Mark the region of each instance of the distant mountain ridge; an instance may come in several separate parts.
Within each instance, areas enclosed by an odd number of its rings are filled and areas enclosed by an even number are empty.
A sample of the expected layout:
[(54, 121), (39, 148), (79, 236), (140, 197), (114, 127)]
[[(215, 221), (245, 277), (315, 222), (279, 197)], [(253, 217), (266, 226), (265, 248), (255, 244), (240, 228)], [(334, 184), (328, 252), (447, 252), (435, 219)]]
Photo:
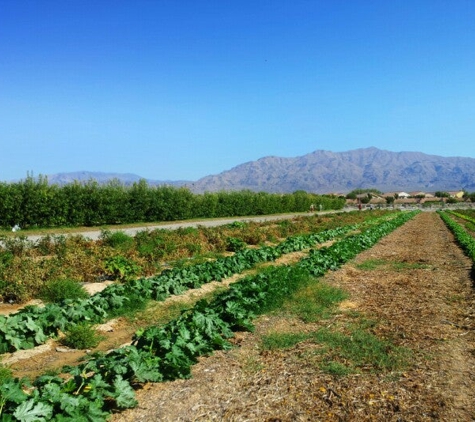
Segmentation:
[(343, 152), (334, 152), (319, 150), (299, 157), (287, 158), (269, 156), (258, 160), (242, 164), (220, 174), (204, 177), (193, 184), (194, 192), (249, 189), (255, 191), (280, 192), (293, 192), (297, 190), (320, 193), (340, 192), (345, 193), (358, 188), (373, 188), (383, 191), (406, 190), (410, 191), (423, 190), (427, 191), (464, 189), (475, 192), (475, 158), (444, 157), (415, 152), (392, 152), (370, 147)]
[[(444, 157), (416, 152), (392, 152), (372, 147), (341, 152), (335, 152), (320, 150), (298, 157), (288, 158), (270, 156), (242, 164), (221, 173), (204, 177), (196, 181), (168, 181), (146, 180), (150, 185), (186, 186), (196, 193), (248, 189), (254, 191), (285, 193), (301, 190), (318, 193), (345, 193), (355, 189), (375, 188), (384, 192), (393, 191), (450, 191), (464, 189), (470, 192), (475, 191), (475, 159), (466, 157)], [(64, 173), (47, 176), (49, 183), (66, 184), (75, 180), (82, 181), (94, 179), (101, 183), (115, 178), (126, 184), (131, 184), (140, 180), (140, 176), (132, 174), (84, 172)]]

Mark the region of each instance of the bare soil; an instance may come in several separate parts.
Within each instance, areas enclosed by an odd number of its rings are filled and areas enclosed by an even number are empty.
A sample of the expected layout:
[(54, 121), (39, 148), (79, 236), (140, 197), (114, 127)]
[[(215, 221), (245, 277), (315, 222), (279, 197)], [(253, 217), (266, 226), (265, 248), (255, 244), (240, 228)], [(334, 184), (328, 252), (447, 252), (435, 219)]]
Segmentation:
[[(388, 421), (475, 421), (475, 321), (474, 296), (470, 271), (471, 263), (456, 245), (452, 236), (436, 213), (422, 213), (339, 270), (327, 275), (324, 280), (348, 291), (351, 297), (340, 305), (339, 310), (327, 324), (336, 324), (357, 312), (376, 322), (372, 333), (412, 350), (411, 362), (404, 372), (384, 373), (367, 370), (354, 375), (336, 377), (323, 372), (313, 360), (315, 344), (303, 342), (290, 349), (275, 351), (262, 351), (259, 347), (259, 336), (279, 328), (298, 331), (313, 329), (307, 324), (272, 315), (258, 318), (255, 333), (238, 333), (234, 341), (236, 347), (229, 351), (220, 351), (209, 357), (202, 358), (194, 368), (190, 379), (156, 384), (147, 384), (137, 394), (140, 406), (112, 416), (114, 422), (137, 421)], [(365, 270), (358, 265), (377, 259), (378, 268)]]

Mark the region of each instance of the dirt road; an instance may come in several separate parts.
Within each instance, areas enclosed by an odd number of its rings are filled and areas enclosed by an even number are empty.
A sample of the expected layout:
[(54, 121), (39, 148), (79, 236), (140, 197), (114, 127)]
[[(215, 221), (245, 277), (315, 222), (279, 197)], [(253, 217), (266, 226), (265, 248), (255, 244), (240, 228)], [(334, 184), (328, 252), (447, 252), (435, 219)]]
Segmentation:
[[(324, 322), (329, 326), (341, 327), (357, 315), (368, 320), (373, 334), (411, 351), (409, 365), (404, 371), (391, 373), (369, 370), (345, 376), (335, 376), (324, 372), (314, 363), (315, 345), (303, 342), (289, 349), (262, 352), (258, 347), (260, 335), (290, 323), (277, 316), (264, 316), (258, 319), (255, 333), (237, 333), (237, 348), (202, 359), (195, 367), (192, 379), (148, 385), (138, 392), (139, 407), (111, 417), (113, 422), (136, 421), (407, 421), (475, 421), (475, 319), (474, 296), (470, 272), (471, 262), (465, 257), (436, 213), (422, 213), (343, 267), (325, 277), (325, 281), (349, 291), (350, 299), (342, 303), (332, 320)], [(313, 330), (312, 326), (294, 320), (292, 329)]]
[[(209, 219), (194, 221), (185, 221), (169, 222), (157, 224), (150, 224), (143, 226), (136, 227), (112, 228), (111, 231), (120, 231), (132, 236), (136, 235), (138, 232), (146, 230), (163, 229), (174, 230), (180, 228), (195, 227), (199, 226), (210, 227), (214, 227), (231, 223), (235, 221), (252, 222), (250, 221), (261, 222), (288, 219), (303, 215), (309, 215), (306, 213), (299, 213), (297, 214), (283, 214), (262, 216), (246, 217), (223, 218), (217, 219)], [(101, 237), (102, 229), (91, 229), (93, 230), (79, 231), (71, 231), (71, 234), (80, 234), (83, 236), (92, 240), (97, 240)], [(43, 237), (44, 233), (40, 235), (27, 235), (27, 238), (32, 241), (36, 241)], [(57, 234), (53, 229), (51, 234)], [(20, 234), (26, 234), (26, 232), (17, 232)], [(68, 232), (65, 233), (67, 236)]]
[[(179, 228), (196, 227), (200, 226), (207, 227), (215, 227), (232, 223), (236, 221), (249, 222), (258, 222), (275, 221), (310, 215), (309, 213), (303, 212), (301, 213), (295, 213), (279, 214), (259, 216), (236, 217), (209, 219), (187, 221), (165, 222), (156, 224), (152, 223), (143, 226), (123, 227), (112, 226), (110, 229), (112, 232), (119, 231), (123, 232), (134, 237), (139, 231), (161, 229), (174, 230)], [(20, 231), (13, 234), (9, 233), (7, 235), (25, 235), (31, 241), (35, 242), (43, 237), (47, 234), (55, 235), (60, 234), (69, 235), (67, 234), (77, 235), (79, 234), (92, 240), (99, 240), (103, 229), (96, 228), (91, 230), (71, 229), (66, 229), (59, 232), (55, 229), (46, 230), (40, 234), (28, 234), (28, 231)], [(328, 214), (342, 212), (350, 212), (356, 210), (351, 208), (346, 208), (341, 210), (336, 210), (322, 211), (313, 214)]]

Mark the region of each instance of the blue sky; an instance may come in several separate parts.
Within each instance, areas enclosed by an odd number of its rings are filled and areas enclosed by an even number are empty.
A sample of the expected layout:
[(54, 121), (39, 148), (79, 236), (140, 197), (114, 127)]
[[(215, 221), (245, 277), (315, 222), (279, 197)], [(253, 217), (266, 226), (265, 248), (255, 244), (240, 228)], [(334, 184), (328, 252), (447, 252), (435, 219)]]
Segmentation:
[(153, 0), (0, 0), (0, 181), (24, 178), (28, 171), (36, 176), (80, 170), (131, 173), (157, 180), (195, 180), (265, 156), (297, 157), (320, 149), (338, 152), (373, 146), (392, 151), (416, 151), (445, 156), (475, 157), (475, 1), (469, 0), (321, 0)]

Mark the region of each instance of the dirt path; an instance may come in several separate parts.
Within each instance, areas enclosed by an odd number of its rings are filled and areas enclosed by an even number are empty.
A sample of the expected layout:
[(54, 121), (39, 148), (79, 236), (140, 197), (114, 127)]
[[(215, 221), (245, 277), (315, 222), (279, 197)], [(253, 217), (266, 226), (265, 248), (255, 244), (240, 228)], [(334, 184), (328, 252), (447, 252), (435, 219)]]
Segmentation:
[(412, 350), (410, 365), (404, 372), (387, 373), (363, 371), (358, 374), (336, 377), (323, 372), (315, 363), (315, 344), (303, 342), (290, 349), (264, 352), (259, 349), (259, 336), (282, 325), (289, 329), (305, 331), (313, 328), (298, 321), (290, 321), (274, 316), (264, 316), (258, 319), (255, 333), (238, 333), (235, 340), (236, 348), (203, 359), (194, 367), (192, 379), (156, 384), (148, 384), (138, 393), (139, 407), (112, 416), (113, 422), (136, 421), (382, 421), (475, 421), (475, 314), (472, 281), (469, 277), (471, 263), (456, 245), (452, 237), (436, 213), (421, 213), (417, 217), (339, 270), (326, 276), (325, 280), (348, 291), (351, 296), (327, 324), (335, 326), (358, 315), (374, 322), (371, 330), (375, 335)]
[[(126, 226), (109, 226), (111, 232), (121, 231), (131, 236), (135, 236), (139, 232), (147, 230), (163, 229), (170, 230), (175, 230), (180, 228), (195, 227), (201, 226), (206, 227), (215, 227), (231, 223), (236, 221), (249, 222), (263, 222), (290, 219), (301, 216), (310, 215), (309, 213), (289, 213), (287, 214), (281, 214), (258, 216), (221, 218), (187, 221), (165, 222), (157, 224), (151, 224), (130, 227)], [(99, 240), (102, 233), (102, 229), (74, 229), (65, 229), (60, 234), (69, 235), (67, 234), (77, 235), (79, 234), (86, 238), (93, 240)], [(39, 240), (47, 234), (56, 235), (60, 233), (55, 228), (50, 230), (45, 230), (40, 234), (28, 234), (28, 232), (18, 232), (14, 235), (25, 235), (30, 241), (35, 242)], [(345, 209), (343, 210), (335, 210), (318, 212), (318, 214), (330, 214), (344, 211), (349, 212), (353, 210)], [(13, 236), (10, 232), (6, 235)]]

